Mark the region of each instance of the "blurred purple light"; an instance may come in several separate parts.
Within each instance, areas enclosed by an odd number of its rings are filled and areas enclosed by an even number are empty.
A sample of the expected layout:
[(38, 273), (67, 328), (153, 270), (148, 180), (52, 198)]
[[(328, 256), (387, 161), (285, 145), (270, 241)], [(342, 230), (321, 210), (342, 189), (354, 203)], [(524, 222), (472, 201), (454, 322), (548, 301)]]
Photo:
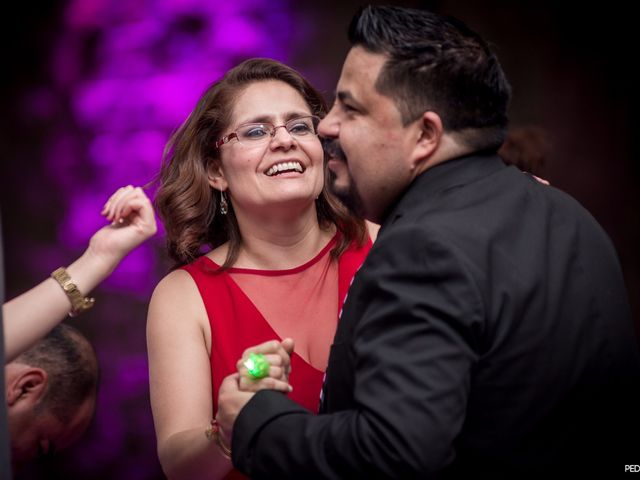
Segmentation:
[[(47, 159), (48, 169), (67, 195), (68, 215), (61, 224), (60, 239), (72, 246), (82, 246), (100, 224), (99, 209), (114, 190), (124, 184), (147, 184), (159, 169), (163, 148), (171, 132), (183, 122), (203, 91), (239, 58), (255, 56), (268, 56), (284, 59), (287, 55), (290, 18), (286, 1), (213, 2), (165, 0), (123, 3), (105, 0), (74, 0), (69, 3), (65, 15), (66, 28), (55, 48), (53, 59), (54, 94), (44, 91), (33, 97), (33, 109), (45, 112), (52, 111), (47, 99), (57, 96), (68, 98), (70, 110), (51, 138)], [(147, 244), (147, 268), (133, 268), (128, 273), (128, 281), (111, 282), (130, 291), (146, 292), (158, 280), (147, 274), (153, 270), (154, 259)]]
[[(63, 32), (54, 44), (51, 60), (51, 84), (32, 92), (27, 99), (27, 111), (51, 125), (44, 166), (58, 192), (64, 194), (64, 217), (58, 222), (58, 244), (74, 251), (84, 250), (91, 235), (108, 223), (99, 213), (108, 197), (121, 185), (146, 185), (159, 171), (164, 146), (173, 131), (184, 121), (205, 89), (238, 61), (250, 57), (271, 57), (286, 61), (289, 50), (292, 19), (287, 0), (229, 2), (192, 0), (158, 0), (123, 2), (112, 0), (70, 0), (65, 8)], [(96, 294), (97, 306), (89, 315), (95, 316), (100, 333), (94, 341), (103, 367), (96, 419), (88, 440), (74, 448), (72, 466), (75, 478), (106, 478), (137, 479), (156, 478), (159, 471), (151, 413), (148, 404), (148, 369), (145, 350), (144, 311), (160, 270), (156, 254), (159, 238), (136, 249), (123, 261)], [(65, 252), (46, 247), (32, 252), (28, 260), (33, 269), (56, 268)]]

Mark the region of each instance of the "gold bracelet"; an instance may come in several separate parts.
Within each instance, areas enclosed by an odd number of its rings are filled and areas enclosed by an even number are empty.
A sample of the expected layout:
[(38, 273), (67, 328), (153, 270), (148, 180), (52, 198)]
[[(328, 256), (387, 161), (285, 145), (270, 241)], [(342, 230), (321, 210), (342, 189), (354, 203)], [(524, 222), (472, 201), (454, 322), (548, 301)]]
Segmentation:
[(69, 315), (73, 317), (92, 307), (95, 302), (95, 298), (84, 297), (75, 284), (64, 267), (60, 267), (51, 273), (51, 277), (57, 281), (67, 296), (70, 302), (72, 307)]
[(222, 435), (222, 429), (216, 419), (212, 419), (210, 424), (205, 430), (205, 435), (207, 439), (213, 438), (216, 444), (219, 448), (224, 457), (231, 460), (231, 449), (225, 442)]

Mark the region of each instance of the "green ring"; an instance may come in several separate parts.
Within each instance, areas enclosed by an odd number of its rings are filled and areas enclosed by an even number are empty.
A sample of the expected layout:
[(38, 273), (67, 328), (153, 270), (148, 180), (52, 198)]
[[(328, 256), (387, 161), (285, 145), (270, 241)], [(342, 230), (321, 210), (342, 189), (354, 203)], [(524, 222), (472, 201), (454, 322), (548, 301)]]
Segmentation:
[(243, 364), (247, 369), (249, 376), (257, 380), (268, 376), (269, 374), (270, 365), (268, 361), (263, 354), (250, 353), (249, 357)]

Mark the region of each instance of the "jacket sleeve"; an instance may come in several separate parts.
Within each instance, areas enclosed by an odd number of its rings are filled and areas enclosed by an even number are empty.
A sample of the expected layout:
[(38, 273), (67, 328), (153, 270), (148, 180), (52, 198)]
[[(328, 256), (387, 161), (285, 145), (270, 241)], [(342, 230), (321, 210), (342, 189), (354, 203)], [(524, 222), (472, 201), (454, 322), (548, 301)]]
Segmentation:
[[(432, 232), (413, 226), (392, 229), (377, 241), (350, 289), (335, 342), (344, 342), (353, 372), (353, 402), (346, 409), (316, 416), (309, 413), (281, 394), (274, 392), (259, 392), (238, 415), (233, 434), (233, 459), (236, 466), (253, 478), (284, 476), (297, 478), (424, 477), (443, 468), (454, 459), (453, 441), (462, 427), (469, 389), (471, 369), (476, 359), (478, 338), (482, 335), (483, 304), (474, 279), (473, 268), (455, 247)], [(331, 358), (327, 376), (337, 367)]]

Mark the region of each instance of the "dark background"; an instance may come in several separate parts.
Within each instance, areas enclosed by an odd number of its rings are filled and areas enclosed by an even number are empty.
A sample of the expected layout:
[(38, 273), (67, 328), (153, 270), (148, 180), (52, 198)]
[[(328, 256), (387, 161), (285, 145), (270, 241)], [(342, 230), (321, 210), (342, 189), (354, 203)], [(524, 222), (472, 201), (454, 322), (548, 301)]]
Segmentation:
[[(636, 184), (640, 178), (634, 126), (637, 45), (632, 8), (618, 1), (605, 2), (598, 9), (553, 2), (464, 1), (386, 2), (427, 8), (459, 17), (492, 43), (514, 88), (510, 113), (512, 131), (528, 143), (529, 157), (538, 159), (536, 172), (580, 201), (607, 230), (619, 254), (636, 320), (640, 317), (640, 260), (637, 247), (640, 243), (640, 201)], [(151, 180), (160, 164), (161, 148), (153, 156), (156, 160), (123, 168), (110, 185), (102, 181), (108, 166), (96, 167), (87, 153), (92, 134), (73, 114), (73, 90), (62, 88), (60, 64), (53, 61), (62, 39), (73, 43), (75, 57), (86, 72), (75, 72), (76, 78), (89, 78), (101, 65), (99, 30), (87, 27), (70, 37), (65, 19), (71, 7), (81, 2), (16, 2), (0, 21), (0, 53), (2, 61), (0, 100), (4, 112), (0, 117), (0, 203), (3, 221), (7, 298), (12, 297), (41, 281), (56, 267), (67, 264), (80, 255), (89, 236), (80, 229), (75, 237), (68, 234), (75, 222), (84, 222), (77, 210), (83, 198), (75, 192), (98, 188), (102, 201), (124, 180), (139, 184)], [(97, 308), (71, 322), (87, 334), (96, 347), (103, 370), (97, 418), (82, 442), (46, 466), (36, 465), (19, 473), (18, 479), (41, 478), (145, 479), (162, 478), (155, 452), (155, 440), (149, 404), (144, 329), (147, 301), (154, 285), (167, 269), (160, 236), (144, 247), (148, 250), (123, 270), (136, 287), (122, 280), (102, 285), (96, 292)], [(264, 51), (257, 47), (244, 56), (270, 56), (274, 22), (283, 22), (287, 29), (277, 40), (286, 44), (279, 58), (303, 72), (330, 100), (347, 49), (346, 27), (359, 2), (308, 2), (279, 2), (279, 19), (266, 18)], [(73, 160), (51, 162), (52, 140), (59, 131), (79, 134)], [(259, 12), (251, 19), (259, 26), (270, 10), (258, 1), (247, 4)], [(171, 1), (140, 2), (138, 16), (154, 16), (154, 5)], [(43, 108), (33, 109), (34, 93), (44, 90), (49, 92)], [(181, 27), (187, 32), (203, 28), (193, 15)], [(243, 58), (243, 51), (228, 56), (225, 68)], [(157, 127), (166, 137), (179, 123)], [(85, 5), (100, 4), (108, 10), (109, 1), (84, 0)], [(216, 79), (216, 66), (211, 68), (211, 81)]]

